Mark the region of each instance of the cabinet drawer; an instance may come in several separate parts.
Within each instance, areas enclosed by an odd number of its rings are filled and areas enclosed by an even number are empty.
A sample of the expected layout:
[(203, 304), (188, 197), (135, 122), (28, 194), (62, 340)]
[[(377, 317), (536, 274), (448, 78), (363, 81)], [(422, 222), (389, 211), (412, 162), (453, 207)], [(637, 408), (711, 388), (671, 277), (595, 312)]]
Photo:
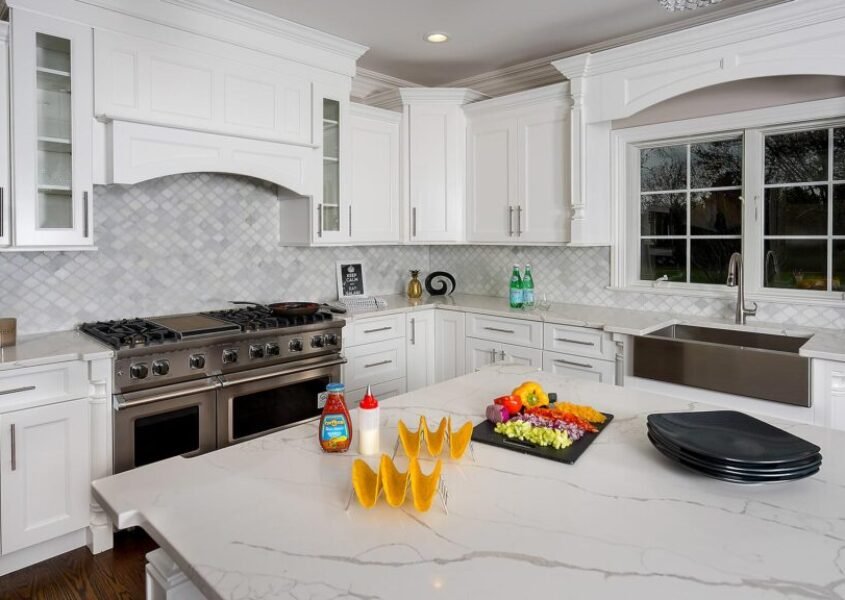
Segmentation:
[(352, 390), (405, 377), (406, 356), (404, 339), (395, 339), (349, 348), (345, 351), (347, 362), (344, 368), (344, 382), (346, 389)]
[(543, 332), (542, 323), (534, 321), (474, 314), (467, 314), (466, 321), (466, 336), (475, 338), (534, 348), (542, 348), (542, 340)]
[(570, 354), (586, 357), (593, 357), (608, 360), (615, 360), (615, 348), (611, 334), (598, 329), (551, 324), (545, 324), (544, 346), (545, 350)]
[(348, 324), (344, 329), (344, 343), (345, 347), (361, 345), (384, 340), (405, 337), (405, 314), (400, 313), (388, 316), (357, 319)]
[(615, 361), (610, 361), (598, 359), (592, 359), (581, 356), (559, 353), (543, 352), (543, 370), (558, 375), (604, 383), (615, 384)]
[[(387, 399), (393, 397), (406, 393), (407, 389), (406, 384), (406, 377), (394, 380), (371, 385), (371, 389), (373, 394), (379, 402)], [(363, 387), (346, 392), (346, 403), (349, 408), (357, 407), (366, 392), (367, 387)]]
[(47, 404), (52, 402), (82, 398), (88, 396), (88, 382), (85, 363), (80, 361), (62, 363), (0, 371), (0, 411), (13, 410), (23, 405)]

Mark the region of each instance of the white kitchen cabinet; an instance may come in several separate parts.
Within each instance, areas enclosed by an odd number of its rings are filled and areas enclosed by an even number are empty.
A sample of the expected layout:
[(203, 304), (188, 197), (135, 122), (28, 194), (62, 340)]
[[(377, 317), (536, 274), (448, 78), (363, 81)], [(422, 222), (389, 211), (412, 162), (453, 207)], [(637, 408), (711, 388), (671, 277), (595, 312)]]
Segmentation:
[(811, 359), (811, 388), (812, 408), (814, 415), (814, 424), (840, 430), (845, 430), (845, 363), (834, 361), (818, 359)]
[(530, 366), (541, 371), (543, 362), (543, 352), (537, 349), (473, 338), (466, 338), (466, 366), (467, 372), (474, 372), (485, 366), (500, 363), (509, 363)]
[(412, 311), (406, 315), (406, 335), (407, 387), (409, 391), (435, 384), (435, 358), (437, 349), (435, 319), (435, 309)]
[(487, 243), (530, 244), (564, 243), (569, 240), (568, 158), (569, 118), (563, 86), (555, 85), (468, 105), (463, 109), (468, 117), (467, 239), (471, 242)]
[(466, 374), (465, 313), (456, 311), (437, 309), (435, 313), (435, 333), (434, 338), (436, 346), (435, 357), (435, 382), (440, 382)]
[(9, 105), (9, 48), (8, 44), (9, 28), (8, 23), (0, 23), (0, 247), (5, 247), (11, 245), (11, 211), (10, 174)]
[(349, 103), (347, 90), (318, 87), (314, 105), (315, 121), (315, 132), (321, 131), (322, 187), (318, 186), (314, 197), (316, 213), (314, 239), (316, 243), (342, 243), (350, 241), (349, 220), (348, 174), (349, 142), (348, 131)]
[(86, 398), (0, 414), (0, 512), (0, 551), (4, 555), (83, 528), (88, 524), (90, 507), (90, 491), (89, 403)]
[(400, 90), (404, 107), (403, 164), (405, 193), (408, 199), (408, 238), (410, 242), (429, 243), (451, 243), (465, 241), (465, 224), (466, 120), (461, 106), (483, 96), (464, 88), (404, 88)]
[[(379, 402), (408, 392), (406, 380), (404, 377), (374, 384), (370, 384), (372, 394), (376, 397)], [(367, 386), (351, 390), (345, 391), (345, 399), (346, 403), (349, 408), (356, 408), (366, 393)]]
[(401, 113), (355, 104), (351, 104), (349, 122), (350, 151), (349, 156), (349, 202), (347, 210), (348, 232), (352, 243), (400, 243), (402, 239), (400, 216), (401, 203), (399, 162), (400, 158), (400, 131)]
[(599, 329), (558, 324), (546, 323), (544, 327), (544, 349), (548, 351), (567, 354), (613, 361), (616, 356), (616, 346), (611, 334)]
[(558, 375), (602, 383), (615, 384), (615, 362), (590, 358), (582, 356), (551, 352), (543, 352), (543, 370)]
[(540, 349), (543, 347), (543, 323), (539, 321), (482, 314), (468, 313), (466, 317), (466, 335), (470, 337)]
[(406, 377), (406, 344), (403, 337), (346, 348), (345, 353), (347, 361), (343, 369), (344, 383), (347, 389), (355, 389)]
[(14, 224), (13, 241), (16, 246), (92, 246), (93, 152), (93, 60), (91, 28), (13, 8), (11, 16), (11, 65), (13, 130), (12, 147), (14, 182)]

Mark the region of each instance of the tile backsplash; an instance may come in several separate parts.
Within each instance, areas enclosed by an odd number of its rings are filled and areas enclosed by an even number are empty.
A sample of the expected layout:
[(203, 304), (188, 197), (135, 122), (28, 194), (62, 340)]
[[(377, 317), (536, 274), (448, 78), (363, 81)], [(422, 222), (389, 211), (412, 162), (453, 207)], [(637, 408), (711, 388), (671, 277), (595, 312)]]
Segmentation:
[[(534, 267), (537, 290), (550, 300), (710, 316), (732, 316), (732, 301), (608, 291), (610, 276), (609, 248), (466, 246), (389, 246), (318, 248), (283, 247), (279, 240), (279, 202), (274, 185), (244, 177), (202, 173), (167, 177), (131, 186), (102, 186), (95, 189), (94, 210), (96, 252), (25, 252), (0, 254), (0, 279), (3, 283), (0, 299), (0, 316), (15, 316), (21, 334), (72, 328), (78, 322), (221, 308), (230, 300), (326, 300), (336, 298), (335, 261), (343, 259), (363, 259), (369, 291), (377, 295), (403, 292), (410, 268), (449, 271), (457, 277), (459, 292), (505, 296), (511, 265), (529, 263)], [(810, 326), (845, 328), (845, 308), (761, 303), (757, 319)]]

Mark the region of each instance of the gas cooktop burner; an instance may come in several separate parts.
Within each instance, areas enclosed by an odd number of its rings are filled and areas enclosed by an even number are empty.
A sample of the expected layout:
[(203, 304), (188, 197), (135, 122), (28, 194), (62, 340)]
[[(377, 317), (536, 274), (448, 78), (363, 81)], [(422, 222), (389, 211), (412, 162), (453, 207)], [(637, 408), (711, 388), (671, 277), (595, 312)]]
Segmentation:
[(116, 349), (157, 344), (178, 340), (177, 334), (171, 330), (146, 320), (137, 318), (112, 321), (85, 323), (79, 329)]
[(268, 309), (260, 307), (252, 307), (248, 308), (231, 309), (201, 313), (207, 316), (239, 325), (242, 331), (254, 331), (308, 325), (332, 320), (332, 314), (325, 312), (318, 312), (310, 315), (291, 317), (282, 317), (276, 316)]

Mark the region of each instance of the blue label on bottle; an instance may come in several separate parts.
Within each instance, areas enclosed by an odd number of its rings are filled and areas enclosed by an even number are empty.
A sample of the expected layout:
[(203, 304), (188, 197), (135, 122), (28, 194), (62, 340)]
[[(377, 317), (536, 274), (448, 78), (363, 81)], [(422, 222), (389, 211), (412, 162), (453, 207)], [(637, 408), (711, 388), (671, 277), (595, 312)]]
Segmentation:
[(529, 305), (533, 305), (535, 301), (534, 289), (524, 289), (523, 292), (523, 303)]
[(329, 416), (323, 420), (320, 436), (322, 441), (333, 442), (337, 443), (344, 442), (349, 439), (349, 428), (345, 416), (337, 414)]
[(519, 289), (510, 289), (510, 304), (515, 305), (522, 304), (524, 296), (523, 290)]

